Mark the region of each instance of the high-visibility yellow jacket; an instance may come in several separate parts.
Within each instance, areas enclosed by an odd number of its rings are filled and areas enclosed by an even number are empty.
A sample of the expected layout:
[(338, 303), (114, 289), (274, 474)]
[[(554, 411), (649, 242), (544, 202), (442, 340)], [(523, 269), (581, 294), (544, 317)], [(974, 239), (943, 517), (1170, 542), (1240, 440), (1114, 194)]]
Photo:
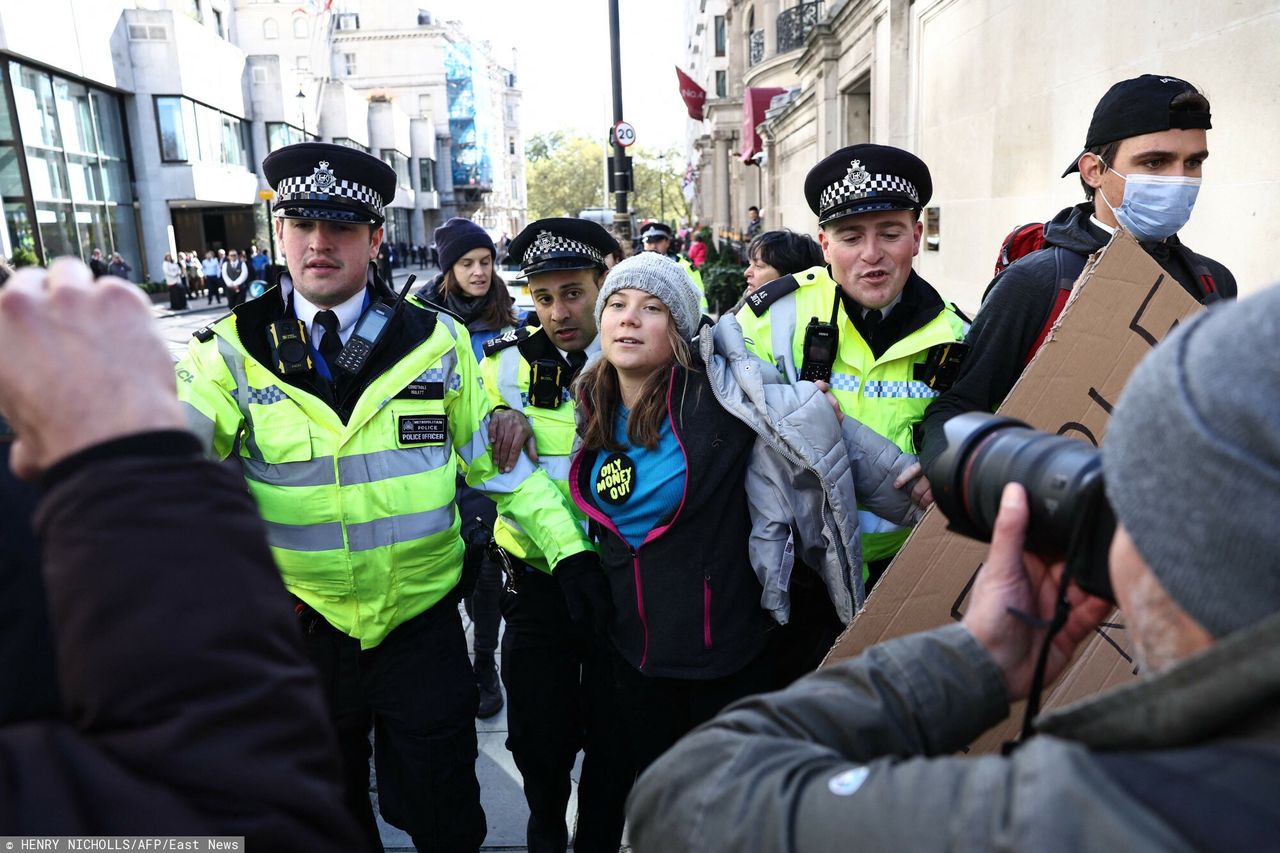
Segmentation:
[[(586, 517), (572, 502), (569, 491), (568, 476), (576, 435), (575, 404), (565, 382), (558, 407), (553, 408), (531, 405), (528, 394), (533, 361), (544, 360), (558, 363), (567, 381), (572, 369), (541, 327), (515, 330), (486, 343), (485, 352), (480, 368), (486, 392), (492, 405), (503, 405), (526, 415), (532, 427), (538, 456), (537, 465), (544, 470), (560, 490), (585, 529)], [(550, 571), (547, 561), (530, 537), (515, 520), (504, 514), (499, 516), (495, 529), (495, 541), (510, 554), (543, 571)], [(598, 340), (587, 349), (588, 355), (599, 351)]]
[[(918, 316), (907, 327), (911, 330), (876, 358), (843, 309), (836, 313), (840, 342), (830, 381), (831, 389), (844, 411), (884, 436), (908, 453), (916, 453), (913, 427), (921, 420), (930, 401), (939, 394), (915, 374), (935, 346), (962, 340), (968, 325), (952, 306), (945, 304), (929, 284), (912, 272), (905, 288), (915, 288), (912, 301)], [(792, 383), (798, 378), (802, 364), (805, 328), (813, 316), (826, 323), (832, 316), (837, 286), (826, 267), (819, 266), (770, 282), (746, 300), (746, 309), (737, 314), (748, 348), (777, 367)], [(876, 561), (895, 554), (910, 531), (865, 511), (859, 518), (864, 561)]]
[(591, 548), (561, 492), (524, 456), (510, 473), (500, 474), (489, 456), (488, 403), (464, 325), (445, 314), (437, 314), (412, 300), (407, 302), (361, 376), (341, 416), (325, 399), (329, 384), (309, 373), (291, 383), (268, 368), (267, 327), (283, 313), (279, 292), (270, 292), (196, 334), (177, 370), (179, 397), (186, 404), (190, 423), (218, 458), (237, 455), (266, 526), (269, 541), (286, 587), (365, 648), (377, 646), (393, 628), (440, 602), (459, 581), (464, 551), (455, 499), (457, 459), (465, 463), (467, 484), (493, 494), (500, 511), (519, 521), (551, 564)]

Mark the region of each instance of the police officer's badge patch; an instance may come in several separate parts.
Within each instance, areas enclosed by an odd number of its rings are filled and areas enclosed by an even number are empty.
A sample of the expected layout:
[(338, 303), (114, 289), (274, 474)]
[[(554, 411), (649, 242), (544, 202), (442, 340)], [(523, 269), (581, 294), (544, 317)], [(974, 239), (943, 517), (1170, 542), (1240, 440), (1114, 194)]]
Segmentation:
[(845, 181), (846, 185), (854, 189), (860, 189), (870, 180), (870, 175), (858, 159), (853, 159), (846, 174)]
[(322, 160), (313, 171), (312, 182), (316, 190), (327, 193), (336, 185), (337, 181), (336, 177), (330, 167), (329, 161)]

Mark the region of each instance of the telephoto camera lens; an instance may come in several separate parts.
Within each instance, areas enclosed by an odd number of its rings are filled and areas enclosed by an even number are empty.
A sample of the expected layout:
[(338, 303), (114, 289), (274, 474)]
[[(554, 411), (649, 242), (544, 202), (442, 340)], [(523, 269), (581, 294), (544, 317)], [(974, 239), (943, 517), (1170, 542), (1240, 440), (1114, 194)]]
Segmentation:
[(1048, 559), (1071, 558), (1077, 583), (1087, 591), (1112, 600), (1107, 565), (1107, 554), (1115, 522), (1104, 495), (1100, 451), (1084, 442), (1034, 430), (1018, 420), (981, 413), (967, 413), (948, 420), (944, 428), (946, 447), (926, 470), (938, 506), (950, 521), (949, 529), (975, 539), (990, 542), (1004, 486), (1013, 481), (1026, 489), (1030, 514), (1025, 548)]

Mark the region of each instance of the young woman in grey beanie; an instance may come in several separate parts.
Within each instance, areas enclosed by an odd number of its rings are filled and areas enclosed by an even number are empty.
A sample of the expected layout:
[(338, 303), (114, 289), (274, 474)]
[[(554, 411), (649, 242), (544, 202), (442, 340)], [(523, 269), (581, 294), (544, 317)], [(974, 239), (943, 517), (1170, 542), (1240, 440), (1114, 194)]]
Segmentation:
[(608, 273), (596, 304), (602, 354), (587, 366), (576, 385), (581, 442), (568, 477), (573, 498), (591, 519), (614, 610), (609, 626), (621, 709), (637, 769), (642, 770), (679, 737), (739, 697), (779, 687), (770, 633), (789, 616), (788, 586), (792, 570), (817, 573), (830, 591), (838, 612), (848, 621), (863, 598), (856, 511), (860, 500), (904, 521), (917, 517), (908, 492), (892, 488), (895, 478), (915, 461), (886, 440), (850, 421), (843, 428), (829, 399), (811, 383), (783, 384), (774, 370), (747, 352), (734, 318), (700, 328), (699, 300), (682, 268), (661, 255), (646, 253), (621, 261)]

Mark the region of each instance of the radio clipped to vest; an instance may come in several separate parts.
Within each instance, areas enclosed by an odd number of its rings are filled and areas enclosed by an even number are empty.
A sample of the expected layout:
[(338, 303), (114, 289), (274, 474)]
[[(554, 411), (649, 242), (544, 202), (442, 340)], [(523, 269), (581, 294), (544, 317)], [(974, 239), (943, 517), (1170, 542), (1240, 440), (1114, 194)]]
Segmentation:
[(549, 359), (539, 359), (532, 362), (528, 395), (530, 405), (547, 409), (557, 409), (561, 404), (564, 389), (568, 386), (567, 371), (559, 362)]
[(839, 307), (839, 288), (836, 287), (831, 320), (825, 323), (812, 316), (806, 328), (803, 342), (800, 380), (813, 382), (820, 381), (829, 383), (839, 344), (839, 332), (836, 323)]
[(306, 340), (305, 329), (302, 321), (295, 318), (289, 318), (274, 322), (268, 327), (268, 335), (272, 360), (277, 374), (284, 375), (302, 373), (312, 370), (314, 366), (311, 357), (311, 349)]
[(416, 275), (410, 275), (405, 285), (394, 303), (390, 306), (380, 303), (372, 303), (358, 321), (348, 341), (334, 360), (335, 366), (347, 374), (354, 375), (359, 373), (365, 365), (371, 353), (385, 333), (395, 315), (400, 309), (412, 284), (416, 281)]

